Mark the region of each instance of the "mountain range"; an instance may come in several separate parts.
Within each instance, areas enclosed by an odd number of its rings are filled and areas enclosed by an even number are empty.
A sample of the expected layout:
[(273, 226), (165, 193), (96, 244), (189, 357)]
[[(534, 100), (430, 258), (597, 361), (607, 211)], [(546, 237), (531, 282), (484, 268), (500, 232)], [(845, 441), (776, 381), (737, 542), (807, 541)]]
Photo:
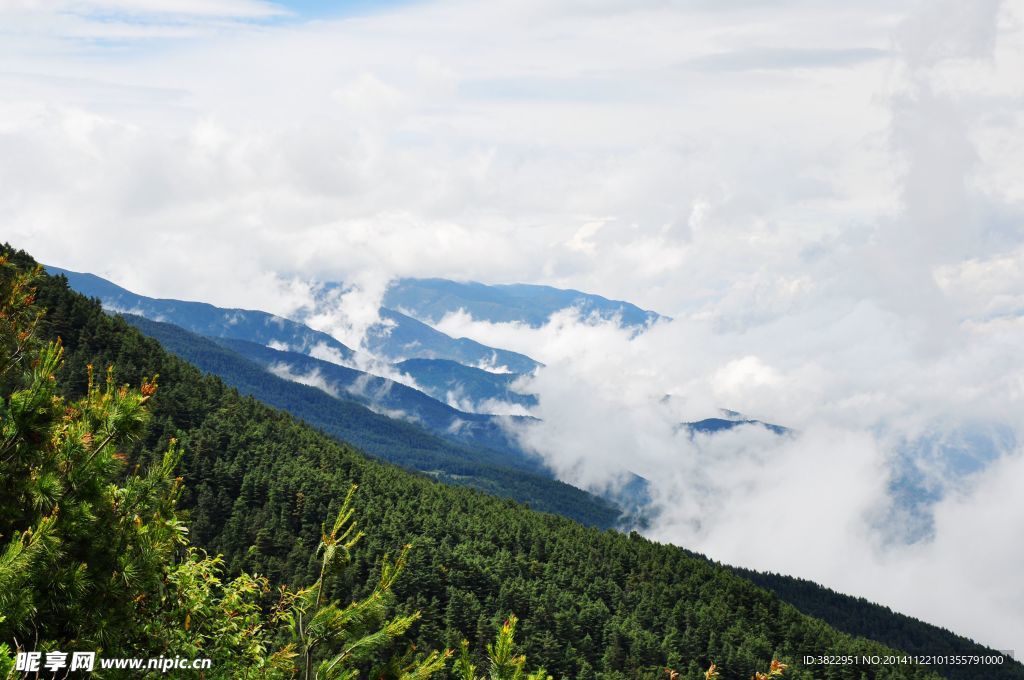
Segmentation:
[[(106, 308), (113, 311), (132, 313), (154, 320), (169, 322), (204, 336), (244, 339), (292, 351), (316, 355), (338, 361), (351, 360), (355, 348), (349, 348), (329, 334), (315, 330), (300, 322), (258, 310), (216, 307), (202, 302), (151, 298), (134, 293), (98, 276), (47, 266), (48, 273), (65, 275), (74, 289), (86, 295), (100, 299)], [(466, 338), (452, 338), (409, 316), (383, 307), (380, 311), (381, 322), (370, 327), (366, 337), (366, 349), (379, 357), (396, 362), (411, 358), (445, 359), (471, 366), (497, 366), (514, 373), (528, 373), (540, 364), (524, 355), (504, 349), (489, 347)]]

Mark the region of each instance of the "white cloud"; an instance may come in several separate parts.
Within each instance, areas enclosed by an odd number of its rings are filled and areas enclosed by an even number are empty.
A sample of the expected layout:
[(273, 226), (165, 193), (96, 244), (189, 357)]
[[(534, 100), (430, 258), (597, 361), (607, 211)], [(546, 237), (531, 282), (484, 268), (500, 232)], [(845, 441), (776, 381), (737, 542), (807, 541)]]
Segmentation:
[[(23, 74), (5, 76), (22, 112), (9, 158), (35, 158), (13, 181), (20, 238), (45, 258), (95, 270), (96, 248), (69, 247), (77, 232), (123, 238), (122, 224), (133, 224), (132, 252), (149, 256), (152, 242), (191, 243), (208, 234), (209, 257), (188, 263), (192, 279), (172, 275), (184, 262), (156, 262), (144, 276), (124, 265), (121, 279), (160, 293), (217, 295), (220, 302), (287, 310), (272, 276), (259, 285), (222, 287), (215, 263), (230, 256), (240, 278), (299, 272), (331, 278), (359, 271), (566, 283), (674, 312), (682, 291), (727, 280), (754, 253), (798, 247), (850, 217), (852, 197), (884, 194), (885, 178), (838, 176), (857, 164), (885, 165), (862, 138), (884, 124), (884, 111), (869, 98), (883, 71), (880, 64), (851, 65), (840, 80), (781, 70), (766, 84), (749, 75), (708, 78), (674, 68), (687, 58), (735, 44), (744, 31), (760, 32), (766, 44), (792, 41), (785, 24), (721, 23), (714, 15), (663, 8), (628, 14), (564, 12), (512, 4), (483, 8), (441, 4), (412, 7), (402, 13), (231, 34), (122, 59), (93, 57), (90, 66), (65, 54), (74, 44), (41, 56), (13, 55)], [(866, 11), (846, 27), (851, 40), (883, 44), (886, 32), (867, 33), (876, 18)], [(780, 223), (810, 210), (820, 218), (814, 228), (779, 239)], [(765, 235), (737, 251), (736, 235), (750, 232), (753, 213)], [(577, 242), (572, 236), (601, 214), (602, 230)], [(766, 138), (746, 123), (750, 110), (774, 132)], [(706, 225), (696, 239), (687, 224), (696, 209)], [(496, 14), (508, 18), (506, 31), (493, 34)], [(828, 131), (814, 133), (820, 119), (836, 121)], [(70, 243), (65, 253), (57, 249), (56, 234)], [(607, 41), (628, 41), (621, 49), (607, 50)], [(175, 248), (160, 248), (162, 259), (174, 258)], [(831, 18), (825, 14), (812, 19), (824, 28)]]
[[(539, 395), (538, 422), (515, 431), (524, 443), (540, 452), (562, 479), (600, 492), (615, 488), (636, 472), (650, 481), (655, 513), (651, 535), (701, 551), (723, 561), (810, 578), (972, 636), (997, 647), (1012, 648), (1024, 635), (1024, 620), (1006, 602), (1024, 598), (1024, 585), (1004, 573), (998, 588), (960, 574), (971, 562), (1020, 564), (1020, 547), (1000, 538), (1024, 531), (1020, 499), (991, 486), (992, 474), (1010, 475), (1019, 484), (1019, 465), (1024, 453), (1013, 440), (985, 454), (965, 434), (985, 422), (1004, 423), (1020, 442), (1024, 370), (1017, 351), (1021, 326), (997, 336), (965, 333), (938, 348), (925, 344), (899, 316), (872, 305), (846, 303), (833, 310), (834, 300), (819, 299), (813, 315), (789, 316), (755, 328), (724, 330), (709, 320), (683, 318), (658, 324), (635, 339), (612, 324), (588, 324), (564, 312), (539, 329), (513, 324), (488, 324), (453, 315), (441, 322), (444, 329), (528, 353), (546, 363), (522, 388)], [(716, 416), (721, 406), (795, 429), (795, 435), (779, 437), (759, 426), (747, 426), (717, 435), (690, 434), (680, 423)], [(944, 501), (927, 501), (915, 511), (893, 497), (891, 487), (904, 455), (910, 455), (918, 483), (943, 492)], [(960, 470), (949, 452), (959, 445), (980, 455), (977, 467), (984, 470), (988, 454), (997, 462), (980, 474), (972, 464)], [(979, 536), (966, 548), (956, 542), (969, 524)]]
[[(330, 334), (352, 349), (363, 350), (368, 331), (372, 328), (378, 333), (389, 332), (390, 321), (380, 317), (379, 310), (389, 279), (387, 273), (366, 271), (360, 274), (355, 281), (349, 280), (344, 286), (320, 291), (311, 305), (309, 312), (300, 314), (301, 320), (311, 328)], [(363, 359), (368, 360), (372, 357), (361, 357), (357, 354), (352, 360), (357, 363)]]
[(275, 375), (284, 379), (302, 384), (307, 386), (314, 387), (332, 396), (339, 397), (339, 391), (325, 379), (320, 371), (315, 368), (305, 373), (301, 373), (294, 370), (294, 367), (284, 362), (277, 362), (267, 366), (267, 370)]

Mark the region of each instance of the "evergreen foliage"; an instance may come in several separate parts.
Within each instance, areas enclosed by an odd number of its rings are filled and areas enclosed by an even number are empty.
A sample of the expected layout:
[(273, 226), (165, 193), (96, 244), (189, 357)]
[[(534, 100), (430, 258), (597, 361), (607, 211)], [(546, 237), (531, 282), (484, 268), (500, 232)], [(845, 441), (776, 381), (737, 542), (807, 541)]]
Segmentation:
[(531, 673), (525, 672), (526, 656), (516, 653), (515, 632), (518, 620), (514, 615), (510, 615), (499, 630), (494, 643), (488, 643), (487, 648), (488, 676), (480, 676), (476, 674), (477, 666), (472, 662), (469, 652), (469, 643), (465, 639), (461, 644), (461, 654), (453, 668), (453, 674), (457, 680), (552, 680), (543, 668)]
[[(982, 656), (991, 654), (992, 650), (955, 633), (894, 611), (887, 607), (870, 602), (865, 599), (841, 594), (807, 580), (773, 573), (764, 573), (733, 567), (735, 573), (772, 592), (804, 612), (826, 621), (837, 629), (855, 636), (864, 636), (901, 649), (910, 654), (931, 655), (955, 649), (957, 654)], [(952, 680), (973, 680), (978, 677), (978, 668), (967, 665), (951, 665), (942, 667), (941, 673)], [(1011, 671), (997, 670), (988, 673), (988, 677), (1024, 677), (1017, 663)]]
[[(392, 588), (406, 563), (410, 546), (405, 546), (396, 562), (392, 563), (385, 557), (382, 563), (380, 579), (369, 597), (342, 607), (338, 602), (325, 602), (325, 581), (338, 573), (350, 562), (352, 550), (365, 534), (355, 531), (353, 496), (356, 487), (352, 485), (329, 531), (325, 527), (317, 550), (320, 560), (320, 575), (311, 586), (287, 595), (283, 616), (301, 647), (303, 677), (345, 680), (358, 676), (357, 664), (375, 664), (393, 641), (403, 635), (419, 617), (419, 611), (403, 616), (387, 617)], [(395, 676), (403, 678), (426, 678), (445, 668), (448, 654), (434, 651), (425, 659), (412, 663), (404, 660)], [(314, 672), (314, 663), (320, 650), (329, 650)], [(385, 677), (384, 669), (378, 669), (370, 675), (379, 678)]]

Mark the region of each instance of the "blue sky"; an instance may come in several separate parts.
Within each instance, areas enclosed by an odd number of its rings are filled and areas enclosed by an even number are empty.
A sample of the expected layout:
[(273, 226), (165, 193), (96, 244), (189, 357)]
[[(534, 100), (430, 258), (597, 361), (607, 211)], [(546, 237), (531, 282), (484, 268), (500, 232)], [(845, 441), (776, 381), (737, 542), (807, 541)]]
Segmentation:
[(279, 0), (276, 4), (294, 13), (296, 17), (302, 20), (317, 19), (326, 19), (356, 15), (362, 15), (392, 10), (424, 0)]

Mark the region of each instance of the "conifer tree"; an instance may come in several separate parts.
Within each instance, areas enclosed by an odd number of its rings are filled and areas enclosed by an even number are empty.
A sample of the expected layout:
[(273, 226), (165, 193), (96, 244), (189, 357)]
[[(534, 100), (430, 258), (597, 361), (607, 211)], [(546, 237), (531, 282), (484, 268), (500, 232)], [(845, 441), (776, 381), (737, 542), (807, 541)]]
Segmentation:
[[(325, 524), (317, 551), (321, 558), (320, 576), (313, 584), (288, 596), (282, 616), (288, 623), (302, 653), (302, 677), (307, 680), (349, 680), (358, 674), (357, 665), (379, 659), (382, 650), (407, 631), (419, 617), (418, 612), (405, 616), (387, 617), (392, 587), (405, 566), (410, 546), (406, 545), (394, 563), (385, 558), (382, 564), (380, 580), (370, 596), (343, 607), (337, 602), (325, 603), (325, 581), (350, 562), (352, 550), (364, 535), (361, 531), (357, 531), (352, 500), (357, 486), (352, 485), (330, 529)], [(423, 659), (385, 666), (389, 675), (406, 680), (428, 677), (446, 666), (448, 654), (435, 651)], [(314, 667), (320, 649), (332, 650)], [(382, 678), (386, 671), (380, 668), (373, 676)]]
[(471, 661), (468, 641), (462, 641), (460, 657), (456, 661), (453, 669), (456, 680), (550, 680), (551, 676), (542, 668), (532, 672), (525, 671), (526, 659), (525, 655), (516, 653), (515, 633), (518, 621), (516, 615), (510, 615), (496, 635), (494, 643), (487, 643), (488, 673), (486, 677), (476, 675), (476, 667)]

